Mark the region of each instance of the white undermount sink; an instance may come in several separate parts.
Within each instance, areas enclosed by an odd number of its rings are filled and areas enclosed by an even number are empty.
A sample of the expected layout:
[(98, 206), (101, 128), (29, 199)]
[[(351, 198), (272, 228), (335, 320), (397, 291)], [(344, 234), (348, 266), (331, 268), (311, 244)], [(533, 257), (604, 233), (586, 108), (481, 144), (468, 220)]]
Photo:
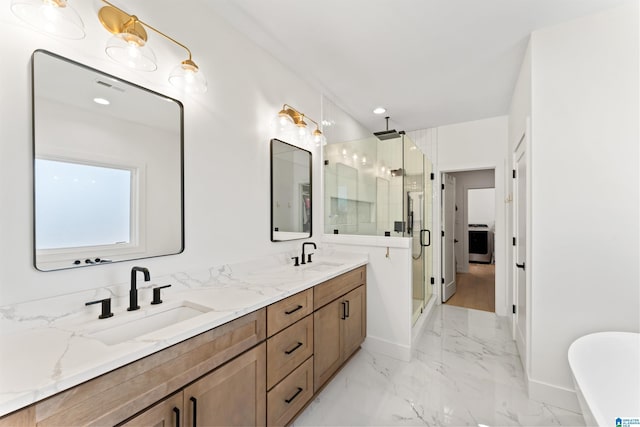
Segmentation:
[(189, 301), (183, 301), (176, 304), (168, 304), (164, 307), (159, 307), (140, 313), (125, 313), (120, 316), (131, 316), (115, 324), (109, 325), (108, 322), (119, 320), (115, 317), (100, 321), (106, 323), (97, 325), (93, 330), (88, 331), (84, 334), (86, 337), (96, 339), (108, 345), (113, 345), (145, 335), (175, 324), (195, 317), (211, 311), (211, 309), (194, 303)]
[(342, 263), (329, 262), (325, 261), (321, 261), (319, 262), (313, 262), (309, 264), (308, 263), (304, 270), (311, 271), (315, 271), (322, 272), (334, 269), (343, 265)]

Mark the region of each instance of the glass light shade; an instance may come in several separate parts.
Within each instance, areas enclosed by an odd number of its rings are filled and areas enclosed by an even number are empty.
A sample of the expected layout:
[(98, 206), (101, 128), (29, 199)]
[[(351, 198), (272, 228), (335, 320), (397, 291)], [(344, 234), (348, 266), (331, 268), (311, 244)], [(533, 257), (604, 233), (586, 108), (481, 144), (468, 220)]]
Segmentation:
[(176, 66), (172, 71), (169, 77), (169, 82), (175, 87), (187, 93), (205, 93), (207, 90), (207, 81), (203, 74), (198, 67), (194, 65), (192, 61), (187, 60)]
[(318, 130), (320, 129), (317, 129), (312, 133), (313, 137), (313, 141), (317, 147), (325, 146), (327, 143), (326, 137)]
[(85, 33), (83, 21), (74, 9), (68, 4), (66, 0), (12, 0), (11, 9), (15, 16), (38, 30), (54, 36), (70, 39), (81, 39), (85, 37)]
[(136, 35), (128, 33), (121, 33), (113, 36), (108, 40), (105, 51), (110, 58), (119, 63), (133, 69), (144, 71), (154, 71), (157, 69), (155, 53), (147, 46), (145, 41)]

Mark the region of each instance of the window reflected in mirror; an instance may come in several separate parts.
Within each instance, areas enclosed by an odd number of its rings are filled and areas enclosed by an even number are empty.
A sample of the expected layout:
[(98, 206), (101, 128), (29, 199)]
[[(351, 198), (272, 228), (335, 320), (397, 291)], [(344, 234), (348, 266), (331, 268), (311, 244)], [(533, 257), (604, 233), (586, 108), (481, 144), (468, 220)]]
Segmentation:
[(184, 249), (183, 227), (183, 106), (178, 101), (46, 51), (34, 51), (32, 62), (33, 92), (34, 238), (34, 263), (37, 270), (47, 271), (180, 253)]

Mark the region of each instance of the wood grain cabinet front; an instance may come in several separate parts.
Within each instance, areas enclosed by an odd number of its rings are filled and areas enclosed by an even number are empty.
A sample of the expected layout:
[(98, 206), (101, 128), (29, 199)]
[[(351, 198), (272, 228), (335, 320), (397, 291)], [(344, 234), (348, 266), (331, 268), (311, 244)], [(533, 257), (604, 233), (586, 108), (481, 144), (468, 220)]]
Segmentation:
[(277, 333), (313, 312), (314, 305), (313, 302), (313, 289), (310, 289), (300, 292), (267, 307), (267, 336), (270, 337)]
[(266, 374), (265, 357), (265, 345), (264, 343), (246, 352), (192, 384), (184, 389), (184, 414), (185, 426), (264, 426), (266, 419), (266, 393), (265, 378)]
[(313, 357), (310, 357), (282, 381), (267, 393), (267, 405), (268, 409), (267, 422), (267, 426), (283, 426), (289, 424), (293, 418), (297, 414), (301, 411), (312, 397), (314, 393), (313, 380)]
[(267, 340), (267, 389), (271, 389), (275, 385), (313, 354), (314, 342), (313, 316), (308, 316), (272, 337)]
[(366, 333), (366, 287), (362, 285), (343, 296), (314, 312), (314, 390), (318, 391), (359, 347), (365, 339)]
[(179, 392), (165, 399), (119, 426), (123, 427), (180, 427), (184, 425), (183, 413), (183, 393)]

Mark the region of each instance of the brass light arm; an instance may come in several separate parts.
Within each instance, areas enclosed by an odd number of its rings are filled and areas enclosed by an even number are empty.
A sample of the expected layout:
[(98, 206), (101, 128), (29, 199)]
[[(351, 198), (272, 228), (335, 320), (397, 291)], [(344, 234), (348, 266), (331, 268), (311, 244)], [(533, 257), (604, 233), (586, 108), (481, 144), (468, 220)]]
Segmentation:
[(135, 15), (131, 15), (126, 12), (113, 4), (107, 0), (101, 0), (102, 2), (124, 14), (131, 17), (134, 23), (138, 23), (142, 25), (160, 35), (177, 45), (183, 48), (188, 54), (188, 60), (191, 64), (195, 65), (192, 60), (192, 54), (189, 48), (166, 34), (145, 22), (138, 19)]
[(303, 127), (305, 127), (307, 123), (304, 123), (304, 119), (308, 119), (315, 124), (317, 132), (321, 133), (319, 125), (316, 121), (311, 118), (303, 113), (300, 112), (296, 109), (288, 104), (284, 104), (279, 114), (290, 117), (294, 123), (294, 124), (299, 125), (304, 124)]

